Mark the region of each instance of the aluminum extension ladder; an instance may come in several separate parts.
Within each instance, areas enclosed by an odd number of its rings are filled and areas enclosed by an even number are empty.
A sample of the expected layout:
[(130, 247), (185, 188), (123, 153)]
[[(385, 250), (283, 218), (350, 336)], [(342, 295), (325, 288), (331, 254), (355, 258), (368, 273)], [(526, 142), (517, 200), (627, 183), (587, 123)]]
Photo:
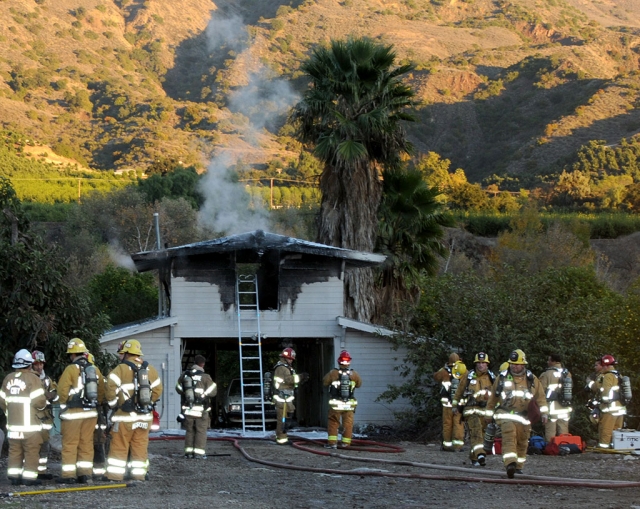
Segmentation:
[[(243, 433), (249, 431), (266, 433), (262, 357), (260, 321), (257, 274), (251, 275), (238, 275), (236, 282), (236, 306), (238, 322), (238, 337), (240, 370), (242, 428)], [(252, 422), (247, 422), (248, 418)]]

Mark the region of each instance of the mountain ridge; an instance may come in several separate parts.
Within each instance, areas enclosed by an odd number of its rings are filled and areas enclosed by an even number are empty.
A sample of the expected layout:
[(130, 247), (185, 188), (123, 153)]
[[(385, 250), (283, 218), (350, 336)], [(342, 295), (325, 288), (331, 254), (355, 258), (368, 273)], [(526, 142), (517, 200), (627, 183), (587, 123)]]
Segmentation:
[(630, 1), (539, 0), (533, 7), (525, 0), (426, 1), (410, 0), (390, 3), (377, 0), (236, 1), (184, 0), (58, 0), (0, 1), (0, 35), (7, 50), (0, 60), (0, 123), (3, 128), (20, 131), (44, 144), (71, 146), (96, 169), (147, 166), (162, 158), (175, 157), (202, 168), (225, 151), (248, 165), (265, 166), (271, 159), (294, 160), (297, 149), (279, 131), (286, 119), (286, 110), (307, 85), (298, 68), (315, 44), (350, 36), (366, 36), (394, 46), (399, 62), (412, 62), (416, 68), (407, 79), (416, 91), (418, 123), (406, 127), (419, 153), (435, 151), (465, 170), (471, 180), (480, 181), (498, 172), (524, 176), (559, 172), (580, 146), (595, 138), (613, 144), (640, 132), (640, 4)]

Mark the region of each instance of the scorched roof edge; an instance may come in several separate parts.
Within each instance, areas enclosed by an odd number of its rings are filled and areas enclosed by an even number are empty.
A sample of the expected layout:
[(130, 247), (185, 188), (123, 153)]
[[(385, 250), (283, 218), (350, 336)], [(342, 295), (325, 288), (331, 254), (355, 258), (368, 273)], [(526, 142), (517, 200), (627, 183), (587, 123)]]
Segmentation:
[(220, 253), (247, 250), (264, 251), (275, 249), (286, 252), (311, 254), (342, 259), (346, 260), (356, 266), (363, 267), (379, 265), (387, 258), (383, 255), (346, 249), (326, 245), (259, 230), (254, 231), (160, 250), (136, 253), (131, 256), (137, 267), (148, 269), (166, 259), (210, 253)]

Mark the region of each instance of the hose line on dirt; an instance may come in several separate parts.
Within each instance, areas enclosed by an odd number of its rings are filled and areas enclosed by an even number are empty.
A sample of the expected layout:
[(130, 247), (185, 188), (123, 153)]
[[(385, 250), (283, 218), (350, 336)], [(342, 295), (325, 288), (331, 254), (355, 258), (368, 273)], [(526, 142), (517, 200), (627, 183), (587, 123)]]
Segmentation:
[(63, 493), (83, 491), (125, 488), (130, 486), (123, 482), (122, 484), (112, 484), (104, 485), (88, 486), (69, 488), (44, 489), (40, 490), (18, 492), (0, 493), (0, 498), (5, 498), (36, 495), (56, 493)]
[[(437, 464), (431, 464), (357, 457), (326, 451), (314, 451), (300, 444), (307, 443), (324, 444), (325, 440), (314, 440), (290, 435), (294, 447), (317, 454), (349, 460), (404, 465), (425, 468), (432, 468), (442, 470), (451, 470), (474, 475), (467, 477), (444, 475), (434, 475), (415, 473), (399, 473), (359, 469), (347, 470), (323, 468), (281, 463), (262, 459), (251, 456), (242, 446), (239, 442), (248, 440), (271, 441), (264, 438), (242, 437), (207, 437), (212, 441), (224, 441), (231, 442), (244, 458), (252, 462), (276, 468), (332, 475), (346, 475), (433, 480), (456, 482), (474, 482), (494, 484), (579, 487), (600, 489), (629, 488), (640, 488), (640, 482), (634, 482), (607, 480), (591, 480), (534, 476), (520, 476), (514, 479), (485, 477), (483, 475), (504, 476), (504, 472), (488, 471), (481, 472), (461, 467), (453, 467)], [(353, 439), (354, 446), (348, 448), (355, 451), (361, 442), (365, 442), (364, 447), (368, 450), (391, 452), (388, 444)], [(184, 440), (182, 436), (149, 438), (153, 440)], [(397, 447), (396, 452), (403, 452), (402, 448)]]

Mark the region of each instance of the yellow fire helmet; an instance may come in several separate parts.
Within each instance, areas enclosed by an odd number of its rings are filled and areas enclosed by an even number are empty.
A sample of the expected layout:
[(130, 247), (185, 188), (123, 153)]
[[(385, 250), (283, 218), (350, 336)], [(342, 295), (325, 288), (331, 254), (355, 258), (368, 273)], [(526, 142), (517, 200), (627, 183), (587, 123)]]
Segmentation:
[(78, 338), (73, 338), (68, 342), (67, 347), (67, 354), (72, 354), (83, 353), (88, 352), (84, 342)]
[(508, 362), (511, 364), (524, 364), (524, 365), (528, 364), (525, 353), (520, 349), (516, 349), (510, 354)]
[(462, 361), (456, 361), (452, 367), (451, 372), (453, 377), (457, 379), (461, 379), (467, 372), (467, 369), (465, 365)]
[(489, 355), (484, 352), (480, 352), (476, 354), (474, 361), (474, 363), (484, 362), (485, 363), (490, 363)]
[(90, 364), (95, 365), (95, 359), (94, 355), (89, 352), (87, 352), (86, 355), (87, 360)]
[(499, 369), (500, 372), (502, 372), (508, 369), (509, 367), (509, 362), (506, 362), (502, 363)]
[(124, 343), (121, 349), (118, 353), (126, 353), (139, 356), (143, 356), (140, 342), (136, 340), (129, 340)]

